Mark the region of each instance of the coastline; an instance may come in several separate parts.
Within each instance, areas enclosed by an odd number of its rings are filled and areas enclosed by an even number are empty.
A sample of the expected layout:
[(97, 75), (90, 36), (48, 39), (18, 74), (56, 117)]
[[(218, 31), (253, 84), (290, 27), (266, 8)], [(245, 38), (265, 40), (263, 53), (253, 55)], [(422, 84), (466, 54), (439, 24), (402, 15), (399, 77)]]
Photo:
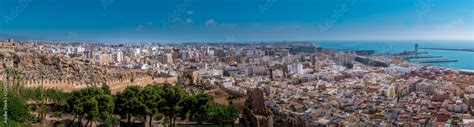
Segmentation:
[[(376, 54), (397, 53), (408, 51), (415, 51), (415, 44), (419, 44), (423, 47), (442, 48), (460, 48), (469, 49), (474, 48), (474, 42), (470, 41), (417, 41), (418, 42), (412, 41), (352, 41), (347, 40), (343, 41), (322, 41), (312, 42), (316, 46), (332, 49), (340, 49), (363, 50), (374, 50)], [(452, 51), (426, 50), (422, 49), (421, 48), (421, 52), (425, 52), (429, 55), (436, 56), (440, 56), (444, 59), (457, 60), (457, 62), (451, 63), (442, 63), (433, 65), (431, 66), (443, 67), (452, 69), (457, 70), (463, 70), (461, 69), (470, 70), (474, 70), (474, 58), (472, 58), (474, 52)]]

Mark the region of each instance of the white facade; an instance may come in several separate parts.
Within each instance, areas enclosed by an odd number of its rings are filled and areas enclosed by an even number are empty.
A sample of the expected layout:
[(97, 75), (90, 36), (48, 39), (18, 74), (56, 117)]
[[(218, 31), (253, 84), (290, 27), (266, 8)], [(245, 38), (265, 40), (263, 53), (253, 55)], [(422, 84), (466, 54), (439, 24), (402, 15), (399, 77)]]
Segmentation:
[(298, 63), (297, 66), (297, 73), (300, 74), (304, 74), (303, 65), (300, 63)]
[(118, 51), (116, 55), (116, 61), (118, 62), (122, 62), (123, 60), (123, 52), (119, 51)]

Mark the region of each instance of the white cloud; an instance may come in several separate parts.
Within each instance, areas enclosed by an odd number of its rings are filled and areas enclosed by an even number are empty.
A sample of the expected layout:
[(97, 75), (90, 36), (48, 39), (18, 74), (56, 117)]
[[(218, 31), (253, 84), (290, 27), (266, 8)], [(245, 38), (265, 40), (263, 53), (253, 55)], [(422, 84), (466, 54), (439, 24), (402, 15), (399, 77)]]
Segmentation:
[(190, 15), (194, 14), (194, 11), (192, 10), (188, 11), (187, 10), (186, 14)]
[(209, 19), (205, 22), (205, 26), (215, 26), (217, 24), (214, 19)]
[(463, 28), (464, 24), (465, 26), (465, 21), (462, 19), (457, 19), (453, 21), (446, 24), (441, 25), (435, 28), (438, 29), (443, 30), (447, 30), (454, 29)]
[(136, 31), (143, 31), (143, 30), (145, 26), (142, 24), (141, 24), (136, 27)]
[(302, 28), (300, 25), (281, 25), (279, 26), (278, 26), (274, 29), (277, 30), (292, 30)]
[(220, 26), (218, 27), (231, 29), (238, 27), (239, 25), (240, 24), (230, 23), (222, 23), (218, 25)]
[(240, 26), (238, 25), (240, 24), (234, 23), (219, 23), (215, 21), (217, 20), (213, 19), (208, 19), (204, 24), (205, 27), (211, 27), (225, 29), (234, 29)]
[(142, 31), (146, 28), (144, 27), (149, 27), (153, 25), (153, 22), (149, 21), (148, 22), (144, 22), (144, 23), (138, 25), (135, 29), (137, 31)]
[(145, 22), (145, 26), (146, 25), (150, 26), (153, 25), (153, 22)]
[(186, 19), (187, 24), (188, 23), (192, 23), (193, 21), (194, 20), (187, 18), (189, 19)]

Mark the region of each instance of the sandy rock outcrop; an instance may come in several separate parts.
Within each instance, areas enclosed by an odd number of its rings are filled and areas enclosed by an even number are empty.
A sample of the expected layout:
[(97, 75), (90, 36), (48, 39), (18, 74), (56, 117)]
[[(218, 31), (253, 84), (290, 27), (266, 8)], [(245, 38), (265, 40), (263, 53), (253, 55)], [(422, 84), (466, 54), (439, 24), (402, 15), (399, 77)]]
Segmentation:
[(60, 54), (51, 54), (43, 52), (32, 50), (15, 51), (11, 50), (0, 49), (0, 69), (3, 69), (3, 65), (15, 67), (21, 70), (24, 74), (26, 80), (37, 80), (41, 79), (40, 70), (46, 70), (47, 74), (45, 77), (46, 79), (61, 80), (66, 80), (79, 81), (87, 83), (94, 83), (105, 82), (110, 80), (119, 79), (130, 78), (140, 76), (148, 75), (148, 73), (140, 70), (122, 68), (101, 66), (95, 65), (71, 58), (66, 55)]

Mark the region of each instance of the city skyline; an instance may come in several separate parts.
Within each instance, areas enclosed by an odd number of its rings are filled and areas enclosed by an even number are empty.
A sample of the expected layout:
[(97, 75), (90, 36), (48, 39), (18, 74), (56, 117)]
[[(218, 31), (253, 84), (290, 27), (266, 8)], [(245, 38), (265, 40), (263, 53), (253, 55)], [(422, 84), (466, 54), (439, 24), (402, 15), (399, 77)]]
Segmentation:
[(304, 40), (474, 40), (474, 28), (473, 1), (454, 0), (450, 1), (428, 0), (423, 1), (419, 0), (413, 1), (406, 0), (398, 1), (392, 0), (383, 2), (372, 0), (362, 1), (358, 0), (314, 1), (263, 0), (255, 1), (246, 0), (242, 1), (217, 1), (213, 0), (197, 1), (188, 0), (166, 1), (155, 1), (147, 0), (131, 1), (109, 0), (65, 1), (49, 0), (40, 2), (32, 0), (5, 0), (0, 3), (1, 12), (0, 34), (7, 36), (19, 36), (42, 40), (93, 41), (123, 41), (146, 42), (158, 42), (162, 41), (177, 42), (203, 41), (212, 42), (263, 41)]
[(2, 112), (0, 126), (129, 127), (172, 127), (185, 126), (212, 127), (217, 126), (236, 127), (474, 127), (474, 0), (239, 0), (35, 0), (0, 0), (0, 91), (3, 96), (0, 102)]

